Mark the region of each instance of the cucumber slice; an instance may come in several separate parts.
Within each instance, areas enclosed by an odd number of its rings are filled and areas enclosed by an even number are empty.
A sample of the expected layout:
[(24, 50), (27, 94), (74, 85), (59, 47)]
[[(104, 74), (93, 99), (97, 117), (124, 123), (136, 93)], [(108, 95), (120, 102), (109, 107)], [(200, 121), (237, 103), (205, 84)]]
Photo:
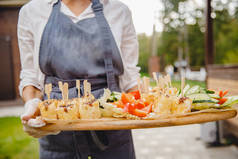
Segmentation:
[(232, 97), (227, 97), (227, 101), (220, 106), (231, 106), (235, 104), (238, 104), (238, 96), (230, 96)]
[(208, 94), (204, 94), (199, 93), (195, 94), (187, 95), (187, 97), (188, 97), (194, 101), (195, 100), (212, 100), (212, 99)]
[(197, 85), (192, 87), (186, 91), (186, 95), (188, 95), (198, 93), (200, 92), (200, 86)]
[(188, 84), (184, 87), (183, 91), (184, 93), (184, 95), (186, 95), (188, 90), (190, 89), (190, 85)]
[(214, 103), (195, 103), (193, 104), (192, 105), (192, 110), (202, 110), (211, 108), (216, 104)]
[(210, 90), (206, 90), (206, 93), (209, 94), (215, 94), (215, 91)]
[(193, 103), (216, 103), (214, 101), (210, 100), (193, 100)]
[(208, 95), (212, 98), (220, 98), (220, 96), (216, 94), (210, 94)]

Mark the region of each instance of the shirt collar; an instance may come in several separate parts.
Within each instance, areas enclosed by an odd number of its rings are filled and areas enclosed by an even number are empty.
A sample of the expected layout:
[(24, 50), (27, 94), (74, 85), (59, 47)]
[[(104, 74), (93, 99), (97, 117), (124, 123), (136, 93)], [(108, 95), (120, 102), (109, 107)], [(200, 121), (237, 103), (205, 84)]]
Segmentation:
[[(59, 0), (45, 0), (50, 4), (54, 4)], [(100, 2), (104, 4), (108, 3), (109, 0), (100, 0)]]

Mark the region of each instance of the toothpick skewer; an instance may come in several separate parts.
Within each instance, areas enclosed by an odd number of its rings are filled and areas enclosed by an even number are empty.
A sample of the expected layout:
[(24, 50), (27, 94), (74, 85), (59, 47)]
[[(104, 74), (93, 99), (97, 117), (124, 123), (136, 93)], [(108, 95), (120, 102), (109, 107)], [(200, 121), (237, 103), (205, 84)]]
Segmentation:
[(169, 87), (172, 87), (172, 84), (171, 77), (172, 76), (168, 75), (169, 85)]
[(64, 96), (63, 94), (63, 100), (67, 101), (68, 99), (68, 83), (64, 83), (63, 86), (63, 92)]
[(87, 80), (84, 80), (83, 84), (84, 90), (84, 97), (87, 97), (88, 93), (87, 95)]
[(184, 92), (185, 82), (185, 78), (182, 74), (181, 76), (181, 94), (183, 98), (184, 96)]
[(171, 81), (170, 75), (167, 74), (165, 77), (167, 87), (171, 87), (172, 86)]
[(159, 83), (156, 72), (151, 73), (153, 74), (153, 77), (156, 82), (156, 84), (158, 87)]
[(62, 98), (63, 99), (64, 99), (63, 88), (63, 84), (60, 80), (58, 83), (58, 85), (61, 92)]
[(137, 79), (138, 90), (141, 95), (141, 80), (139, 76)]
[(63, 84), (60, 80), (58, 83), (59, 87), (60, 90), (63, 91)]
[(50, 99), (50, 95), (52, 90), (52, 84), (46, 84), (45, 87), (45, 92), (47, 96), (48, 99)]
[(76, 85), (78, 92), (78, 98), (80, 98), (80, 80), (76, 80)]
[(87, 83), (87, 91), (89, 96), (91, 96), (91, 85), (88, 81)]
[(149, 78), (147, 77), (143, 77), (143, 84), (145, 93), (149, 93)]

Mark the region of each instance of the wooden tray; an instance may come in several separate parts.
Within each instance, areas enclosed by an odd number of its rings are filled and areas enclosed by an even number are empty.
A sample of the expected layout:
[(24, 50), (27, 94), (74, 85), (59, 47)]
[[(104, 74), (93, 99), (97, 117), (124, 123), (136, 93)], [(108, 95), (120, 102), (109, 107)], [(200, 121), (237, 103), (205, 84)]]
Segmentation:
[(148, 128), (163, 127), (183, 125), (203, 123), (208, 122), (220, 120), (223, 120), (235, 117), (237, 114), (237, 110), (235, 109), (227, 109), (223, 110), (209, 109), (210, 110), (205, 110), (201, 111), (178, 115), (168, 116), (159, 116), (152, 120), (130, 120), (118, 118), (106, 118), (86, 120), (75, 120), (71, 121), (61, 120), (46, 120), (47, 124), (47, 125), (38, 129), (45, 130), (63, 130), (67, 131), (74, 130), (112, 130), (135, 129)]

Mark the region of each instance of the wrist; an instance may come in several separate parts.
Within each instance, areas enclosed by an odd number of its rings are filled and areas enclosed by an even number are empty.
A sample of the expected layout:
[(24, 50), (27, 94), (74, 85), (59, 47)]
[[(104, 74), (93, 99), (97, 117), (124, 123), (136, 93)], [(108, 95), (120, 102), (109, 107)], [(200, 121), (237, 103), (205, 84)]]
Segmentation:
[(38, 102), (39, 104), (42, 100), (38, 98), (33, 98), (31, 99), (27, 101), (26, 101), (25, 105), (25, 109), (28, 109), (30, 107), (37, 107), (38, 106)]

